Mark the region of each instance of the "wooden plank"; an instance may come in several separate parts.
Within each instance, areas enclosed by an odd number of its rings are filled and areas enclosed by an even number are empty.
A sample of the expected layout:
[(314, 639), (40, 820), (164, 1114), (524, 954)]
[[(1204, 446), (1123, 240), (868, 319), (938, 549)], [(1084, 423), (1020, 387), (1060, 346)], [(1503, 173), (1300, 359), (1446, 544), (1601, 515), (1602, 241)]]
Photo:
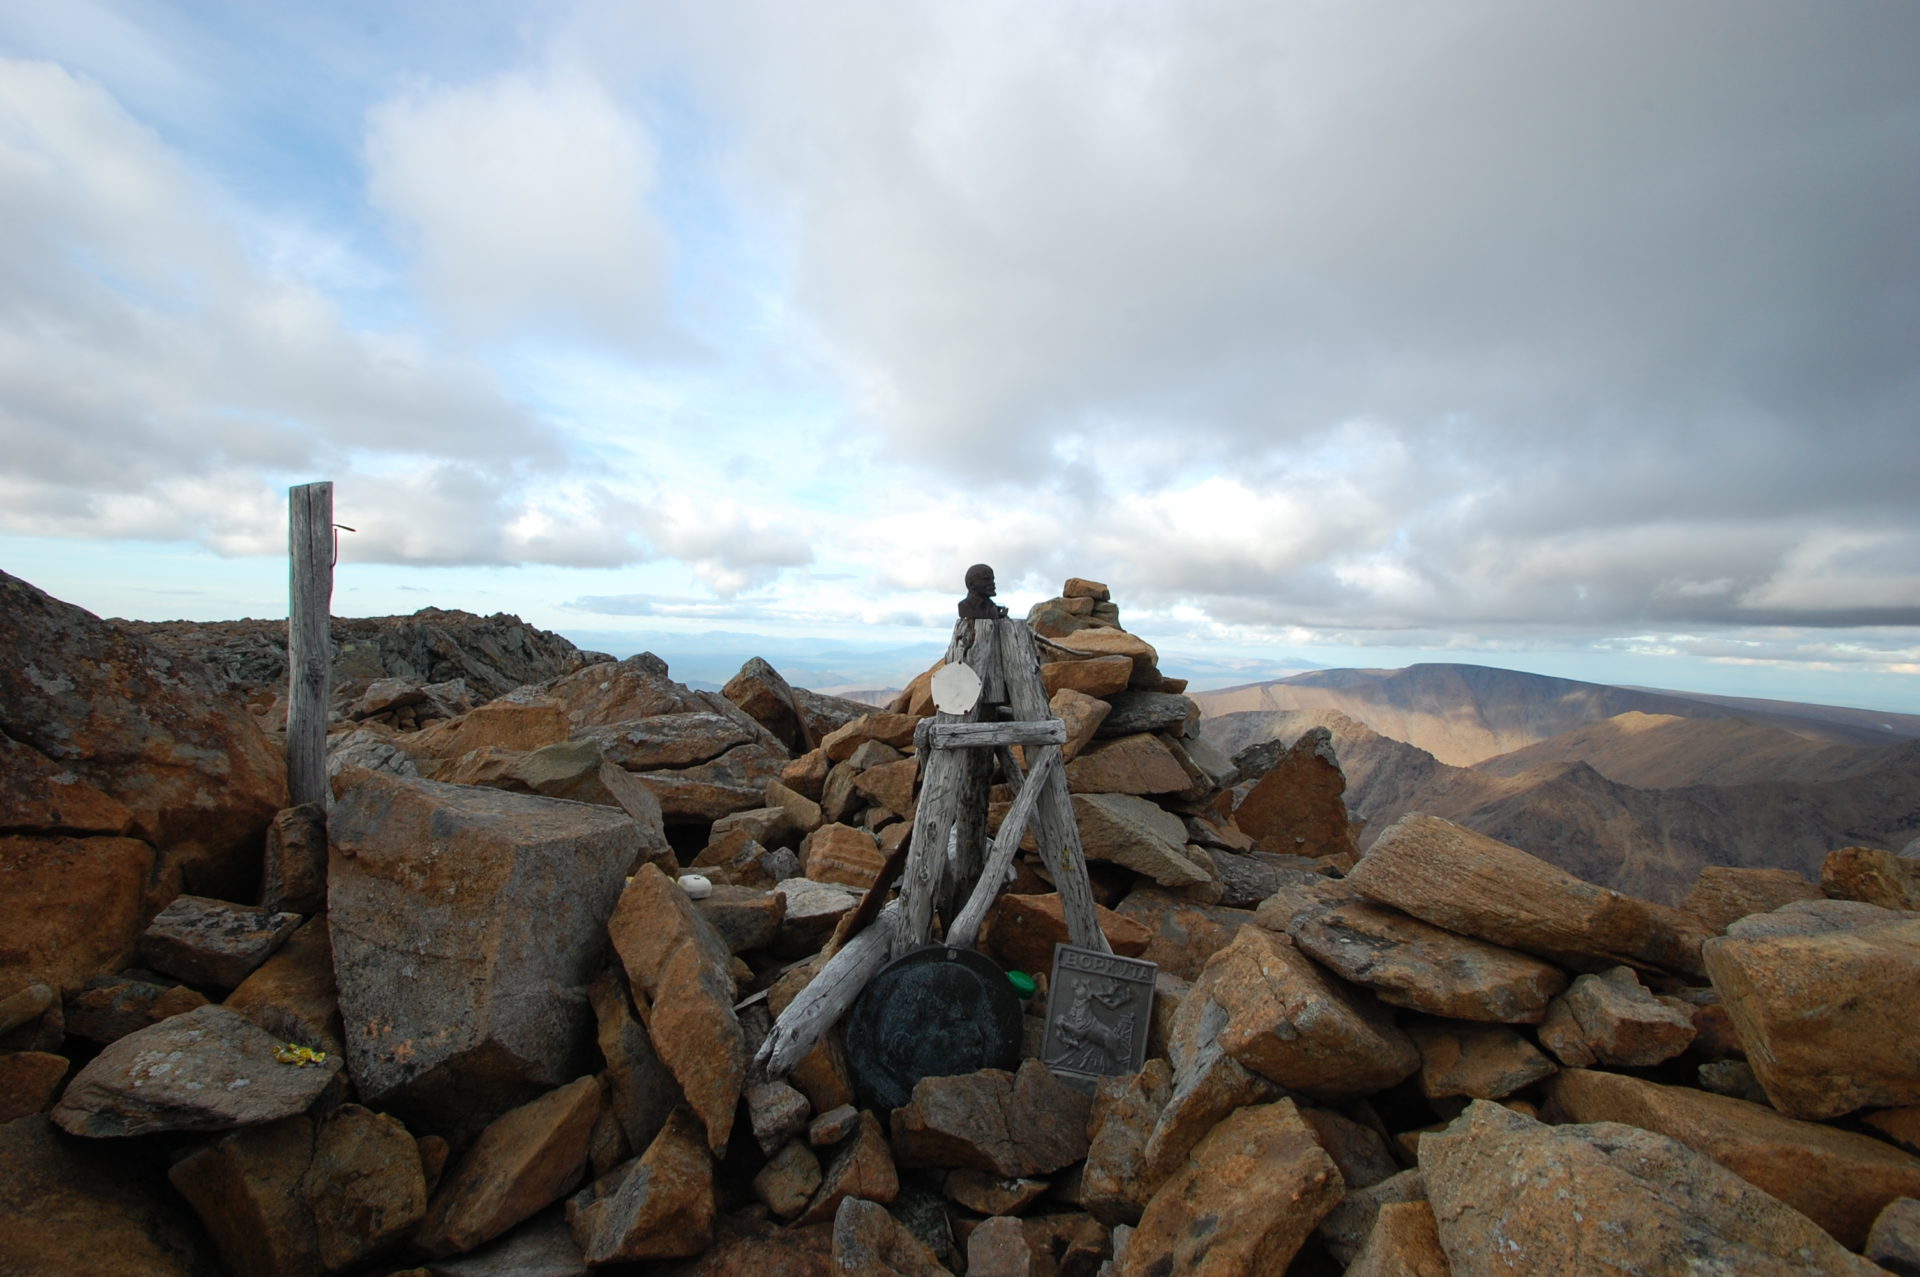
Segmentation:
[(926, 731), (928, 746), (935, 749), (952, 749), (989, 748), (998, 746), (1064, 744), (1066, 740), (1066, 728), (1064, 722), (1055, 717), (1036, 722), (1018, 721), (972, 723), (931, 724)]
[(1021, 786), (992, 844), (968, 902), (948, 928), (945, 942), (956, 947), (975, 947), (980, 927), (988, 910), (1004, 885), (1007, 874), (1038, 802), (1045, 790), (1046, 779), (1062, 769), (1062, 753), (1058, 746), (1050, 745), (1039, 751), (1033, 770)]
[[(1112, 951), (1099, 925), (1082, 847), (1073, 815), (1063, 769), (1050, 773), (1037, 794), (1034, 819), (1036, 840), (1060, 895), (1071, 942), (1077, 946), (1104, 953)], [(1036, 720), (1051, 716), (1036, 658), (1033, 636), (1024, 621), (1005, 620), (995, 623), (1003, 632), (999, 645), (1009, 704), (1018, 720)]]
[(326, 769), (326, 732), (330, 714), (331, 668), (330, 616), (334, 547), (332, 482), (317, 482), (289, 488), (290, 611), (288, 633), (289, 690), (285, 746), (290, 806), (331, 801)]
[(893, 958), (904, 921), (900, 900), (887, 905), (867, 928), (851, 938), (789, 1004), (757, 1052), (753, 1064), (756, 1075), (763, 1078), (783, 1078), (792, 1071), (819, 1040), (845, 1014), (870, 980)]

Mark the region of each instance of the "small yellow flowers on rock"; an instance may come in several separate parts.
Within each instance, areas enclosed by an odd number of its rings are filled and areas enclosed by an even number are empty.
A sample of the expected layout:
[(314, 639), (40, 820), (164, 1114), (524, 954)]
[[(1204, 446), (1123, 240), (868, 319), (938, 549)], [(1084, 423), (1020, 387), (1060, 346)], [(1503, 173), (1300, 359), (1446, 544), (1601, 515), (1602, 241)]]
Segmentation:
[(275, 1057), (279, 1062), (300, 1067), (322, 1064), (327, 1058), (327, 1052), (294, 1043), (288, 1043), (275, 1050)]

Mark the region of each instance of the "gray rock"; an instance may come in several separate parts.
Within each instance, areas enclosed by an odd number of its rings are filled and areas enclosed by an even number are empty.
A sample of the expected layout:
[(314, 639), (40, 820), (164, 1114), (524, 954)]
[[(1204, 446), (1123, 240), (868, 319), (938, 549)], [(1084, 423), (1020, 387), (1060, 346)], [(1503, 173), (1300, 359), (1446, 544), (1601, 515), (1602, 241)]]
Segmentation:
[(1145, 691), (1124, 691), (1107, 698), (1112, 709), (1096, 734), (1102, 738), (1168, 730), (1184, 733), (1187, 723), (1198, 716), (1198, 707), (1193, 700), (1181, 694)]
[(284, 1063), (275, 1054), (284, 1045), (234, 1011), (208, 1004), (112, 1042), (78, 1074), (52, 1112), (52, 1119), (71, 1134), (92, 1137), (130, 1136), (173, 1130), (220, 1130), (272, 1121), (302, 1112), (322, 1093), (342, 1064), (336, 1055), (312, 1064)]
[(1910, 920), (1920, 915), (1861, 901), (1818, 899), (1794, 901), (1766, 913), (1748, 915), (1731, 923), (1724, 934), (1741, 939), (1775, 938), (1846, 931)]
[(628, 874), (648, 849), (638, 824), (617, 809), (494, 790), (374, 775), (350, 789), (331, 812), (330, 923), (350, 1071), (361, 1096), (371, 1105), (418, 1116), (428, 1128), (471, 1132), (513, 1106), (586, 1071), (594, 1021), (583, 989), (607, 954), (606, 925)]
[(142, 935), (140, 948), (144, 961), (155, 970), (203, 988), (232, 990), (257, 969), (300, 924), (300, 916), (191, 895), (180, 895), (160, 912)]

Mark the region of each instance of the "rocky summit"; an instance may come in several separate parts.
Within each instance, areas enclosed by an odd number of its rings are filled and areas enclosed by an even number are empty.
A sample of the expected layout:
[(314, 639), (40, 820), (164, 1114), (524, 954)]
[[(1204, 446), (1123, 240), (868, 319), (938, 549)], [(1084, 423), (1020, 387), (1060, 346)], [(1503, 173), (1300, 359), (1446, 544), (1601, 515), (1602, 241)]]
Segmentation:
[[(514, 620), (432, 611), (380, 623), (337, 621), (329, 804), (289, 808), (277, 731), (285, 639), (273, 623), (143, 626), (104, 622), (1, 573), (0, 580), (0, 1273), (210, 1275), (938, 1274), (1164, 1277), (1192, 1274), (1845, 1274), (1920, 1271), (1920, 946), (1920, 862), (1876, 846), (1832, 846), (1817, 876), (1788, 865), (1712, 864), (1674, 906), (1418, 810), (1359, 835), (1334, 734), (1313, 731), (1231, 762), (1199, 735), (1199, 708), (1099, 582), (1075, 577), (1028, 617), (1100, 926), (1114, 952), (1155, 966), (1140, 1072), (1093, 1078), (1044, 1065), (1050, 966), (1069, 914), (1036, 847), (1022, 849), (979, 933), (982, 954), (1022, 979), (1016, 1065), (920, 1078), (897, 1108), (874, 1108), (861, 1046), (832, 1027), (784, 1077), (757, 1072), (760, 1043), (882, 905), (918, 809), (933, 669), (880, 709), (799, 689), (756, 658), (718, 693), (690, 690), (651, 654), (614, 661)], [(971, 836), (990, 838), (1016, 803), (1004, 774)]]

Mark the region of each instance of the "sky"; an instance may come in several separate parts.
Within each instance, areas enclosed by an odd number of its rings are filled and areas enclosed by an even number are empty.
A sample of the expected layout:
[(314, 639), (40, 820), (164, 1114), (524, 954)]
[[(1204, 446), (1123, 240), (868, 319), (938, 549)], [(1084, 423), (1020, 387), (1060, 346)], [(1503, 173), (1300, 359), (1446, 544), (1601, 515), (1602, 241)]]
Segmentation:
[(1162, 648), (1169, 670), (1215, 686), (1303, 668), (1459, 660), (1603, 681), (1920, 712), (1920, 7), (1905, 0), (1343, 3), (1320, 0), (821, 0), (265, 3), (0, 2), (0, 568), (99, 614), (151, 619), (286, 615), (286, 488), (330, 479), (342, 532), (334, 611), (373, 616), (436, 606), (508, 612), (606, 651), (825, 650), (847, 683), (895, 683), (943, 648), (967, 564), (989, 562), (1018, 612), (1078, 574), (1110, 584), (1126, 625)]

